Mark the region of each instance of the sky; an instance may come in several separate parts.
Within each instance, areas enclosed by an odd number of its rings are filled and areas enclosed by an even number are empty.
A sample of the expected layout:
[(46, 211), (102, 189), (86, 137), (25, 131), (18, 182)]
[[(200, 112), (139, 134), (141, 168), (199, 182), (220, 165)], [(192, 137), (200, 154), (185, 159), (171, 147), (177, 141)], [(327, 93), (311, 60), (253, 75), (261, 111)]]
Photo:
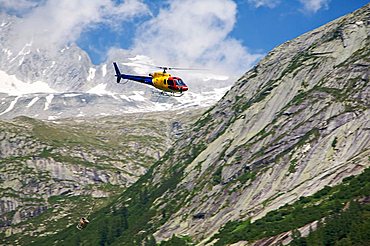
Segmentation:
[(76, 43), (87, 52), (94, 64), (103, 63), (114, 54), (143, 55), (153, 64), (171, 66), (212, 68), (225, 74), (243, 73), (276, 46), (357, 9), (368, 3), (368, 0), (167, 0), (16, 0), (0, 0), (0, 12), (16, 15), (23, 20), (14, 29), (18, 35), (15, 41), (21, 44), (32, 41), (34, 47), (49, 49), (53, 49)]

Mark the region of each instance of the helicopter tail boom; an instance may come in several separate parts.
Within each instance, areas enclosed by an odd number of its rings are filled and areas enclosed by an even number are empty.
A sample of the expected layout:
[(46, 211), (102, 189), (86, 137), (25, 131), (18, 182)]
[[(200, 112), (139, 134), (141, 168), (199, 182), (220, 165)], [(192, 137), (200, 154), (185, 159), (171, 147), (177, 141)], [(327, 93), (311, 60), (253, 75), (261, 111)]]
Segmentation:
[(119, 69), (117, 64), (115, 63), (117, 62), (113, 62), (113, 63), (115, 70), (117, 79), (117, 83), (119, 83), (121, 79), (124, 79), (131, 80), (146, 84), (151, 85), (153, 85), (152, 78), (153, 77), (142, 76), (130, 75), (126, 74), (122, 74)]

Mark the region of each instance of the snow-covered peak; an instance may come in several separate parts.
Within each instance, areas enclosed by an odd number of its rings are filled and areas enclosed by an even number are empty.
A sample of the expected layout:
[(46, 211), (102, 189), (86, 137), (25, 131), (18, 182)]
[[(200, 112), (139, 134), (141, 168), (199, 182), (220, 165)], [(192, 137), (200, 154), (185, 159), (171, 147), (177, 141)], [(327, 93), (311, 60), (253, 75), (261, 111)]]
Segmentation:
[(110, 91), (109, 91), (106, 89), (107, 85), (106, 83), (103, 83), (99, 84), (92, 88), (87, 91), (87, 93), (93, 94), (104, 95), (109, 95), (114, 94)]
[(41, 81), (37, 81), (33, 83), (26, 83), (19, 80), (14, 76), (16, 75), (9, 75), (3, 71), (0, 71), (0, 92), (5, 93), (12, 96), (16, 95), (16, 96), (35, 93), (56, 93), (57, 91), (49, 87), (47, 83)]

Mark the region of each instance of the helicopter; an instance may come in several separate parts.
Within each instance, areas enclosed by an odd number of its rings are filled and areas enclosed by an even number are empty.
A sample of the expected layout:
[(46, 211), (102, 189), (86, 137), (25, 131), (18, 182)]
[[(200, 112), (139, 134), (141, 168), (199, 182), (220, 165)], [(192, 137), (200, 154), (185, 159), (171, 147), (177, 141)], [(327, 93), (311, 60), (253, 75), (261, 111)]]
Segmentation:
[(148, 75), (150, 76), (143, 76), (124, 74), (121, 73), (118, 66), (116, 62), (113, 62), (116, 74), (117, 79), (117, 83), (120, 83), (121, 79), (131, 80), (134, 81), (152, 86), (158, 89), (164, 94), (170, 96), (182, 96), (184, 92), (188, 90), (188, 86), (184, 83), (182, 79), (178, 77), (174, 77), (170, 74), (165, 71), (167, 70), (180, 69), (182, 68), (176, 68), (160, 66), (156, 67), (164, 70), (160, 72), (155, 72)]

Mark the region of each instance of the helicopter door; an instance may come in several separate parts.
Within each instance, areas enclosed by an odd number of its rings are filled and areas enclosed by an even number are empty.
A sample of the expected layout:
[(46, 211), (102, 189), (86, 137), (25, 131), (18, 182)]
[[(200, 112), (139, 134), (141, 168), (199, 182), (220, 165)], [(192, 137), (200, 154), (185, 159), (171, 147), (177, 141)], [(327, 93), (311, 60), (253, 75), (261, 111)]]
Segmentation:
[(174, 83), (173, 79), (169, 78), (167, 81), (169, 90), (170, 89), (174, 89), (175, 87), (174, 88)]

